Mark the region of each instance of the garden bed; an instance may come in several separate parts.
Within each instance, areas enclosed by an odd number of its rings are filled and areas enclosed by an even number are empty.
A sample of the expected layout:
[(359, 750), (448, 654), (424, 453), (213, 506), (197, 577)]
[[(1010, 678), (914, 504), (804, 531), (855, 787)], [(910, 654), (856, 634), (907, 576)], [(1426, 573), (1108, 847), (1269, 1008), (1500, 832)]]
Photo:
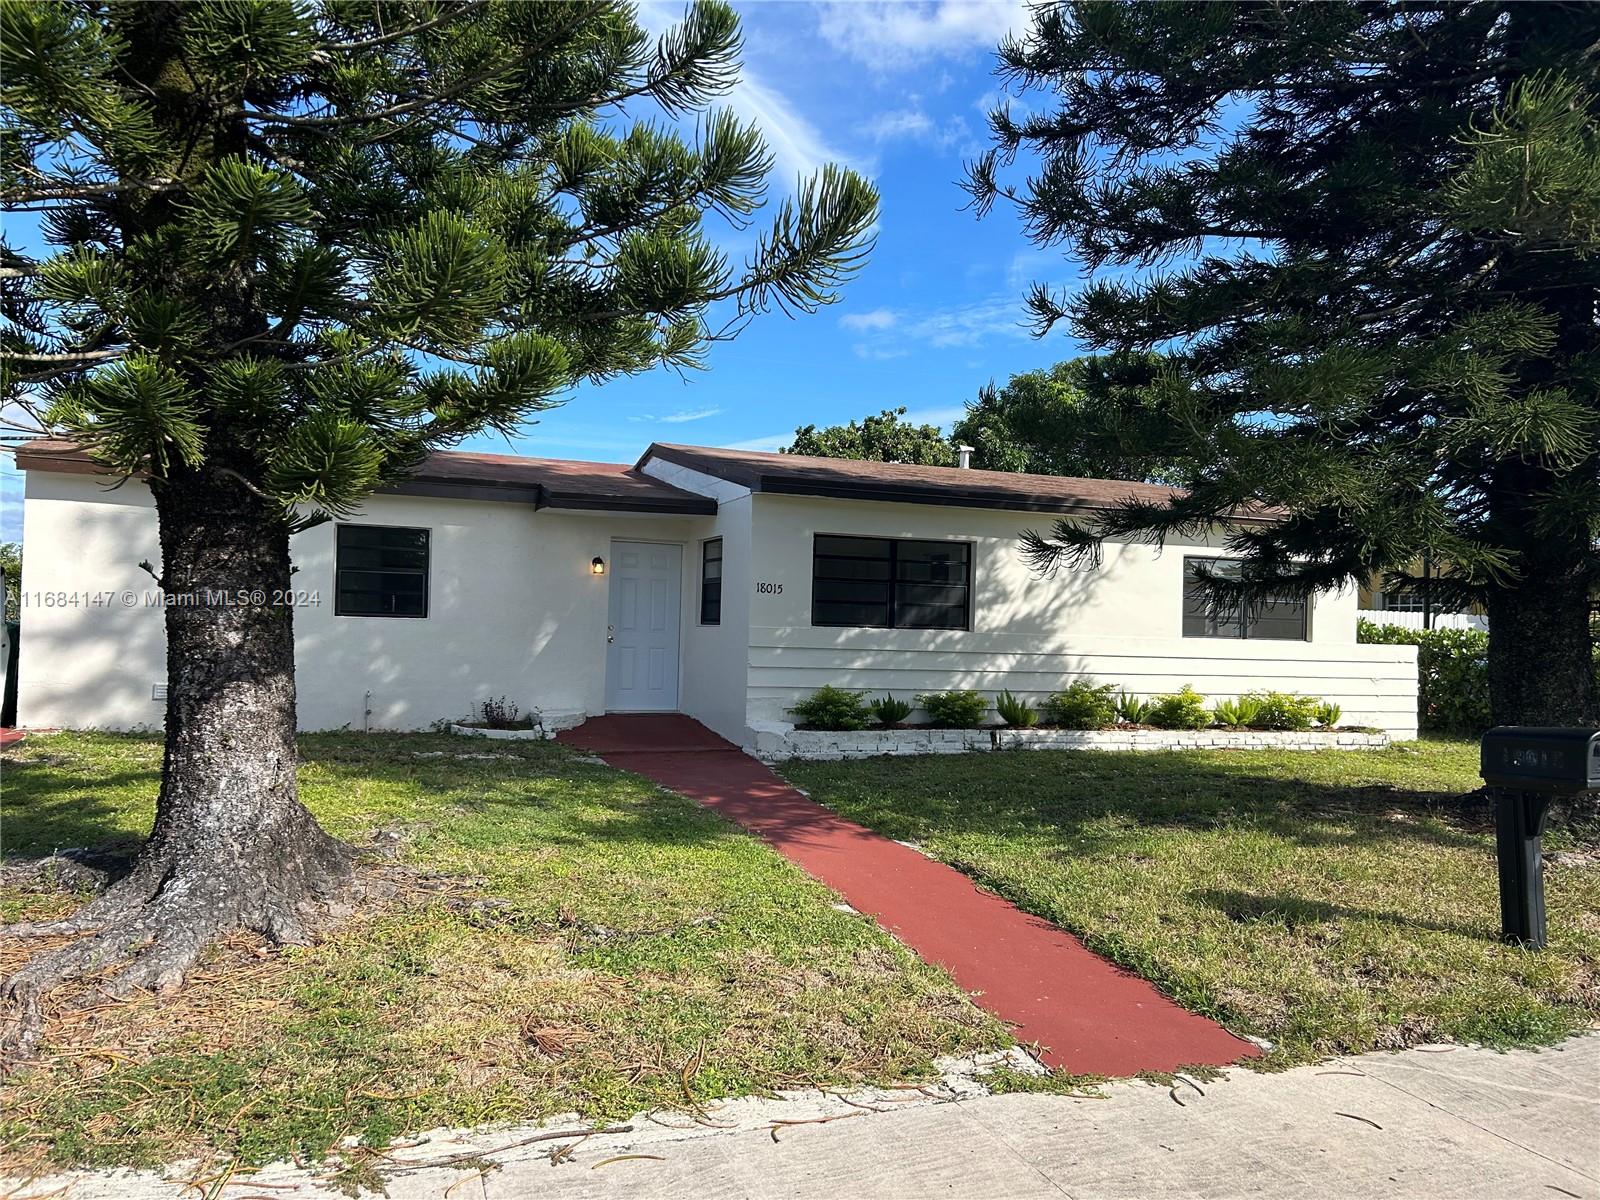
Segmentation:
[(1272, 731), (1237, 729), (1165, 730), (1142, 728), (1079, 730), (995, 726), (966, 729), (910, 727), (846, 731), (809, 730), (774, 724), (755, 727), (755, 756), (774, 763), (788, 759), (829, 760), (866, 758), (884, 755), (950, 754), (1002, 750), (1063, 750), (1158, 751), (1212, 749), (1289, 750), (1313, 751), (1322, 750), (1380, 749), (1391, 744), (1387, 733), (1347, 729), (1290, 731)]
[(451, 733), (460, 736), (479, 737), (502, 740), (540, 740), (554, 737), (554, 731), (548, 731), (541, 725), (530, 725), (512, 728), (494, 727), (463, 723), (453, 723), (449, 726)]

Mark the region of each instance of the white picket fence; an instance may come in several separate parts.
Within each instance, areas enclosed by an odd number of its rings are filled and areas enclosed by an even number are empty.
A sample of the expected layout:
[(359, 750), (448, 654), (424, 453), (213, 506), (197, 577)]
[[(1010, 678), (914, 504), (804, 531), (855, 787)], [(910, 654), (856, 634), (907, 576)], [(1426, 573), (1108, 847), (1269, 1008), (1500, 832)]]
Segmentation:
[[(1424, 617), (1421, 612), (1392, 610), (1359, 610), (1359, 617), (1379, 624), (1393, 625), (1411, 629), (1420, 630), (1424, 628)], [(1445, 613), (1434, 613), (1432, 620), (1432, 629), (1467, 629), (1488, 631), (1488, 617), (1475, 614)]]

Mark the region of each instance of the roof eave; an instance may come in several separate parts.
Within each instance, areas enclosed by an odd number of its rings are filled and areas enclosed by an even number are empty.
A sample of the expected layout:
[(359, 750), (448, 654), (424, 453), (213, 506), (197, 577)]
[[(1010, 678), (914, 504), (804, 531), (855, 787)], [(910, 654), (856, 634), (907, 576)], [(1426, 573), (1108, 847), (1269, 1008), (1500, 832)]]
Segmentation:
[[(817, 497), (878, 502), (892, 502), (1005, 511), (1063, 514), (1105, 512), (1117, 507), (1110, 504), (1042, 497), (1004, 496), (962, 489), (875, 482), (816, 482), (766, 474), (738, 465), (679, 451), (657, 443), (652, 445), (639, 460), (640, 468), (653, 457), (767, 494)], [(1219, 523), (1270, 523), (1274, 517), (1251, 514), (1236, 514), (1217, 518)]]
[(601, 497), (579, 494), (562, 494), (547, 491), (540, 507), (559, 510), (654, 513), (668, 515), (715, 515), (718, 510), (716, 501), (708, 497), (686, 496), (682, 499), (663, 497), (654, 498), (638, 497)]

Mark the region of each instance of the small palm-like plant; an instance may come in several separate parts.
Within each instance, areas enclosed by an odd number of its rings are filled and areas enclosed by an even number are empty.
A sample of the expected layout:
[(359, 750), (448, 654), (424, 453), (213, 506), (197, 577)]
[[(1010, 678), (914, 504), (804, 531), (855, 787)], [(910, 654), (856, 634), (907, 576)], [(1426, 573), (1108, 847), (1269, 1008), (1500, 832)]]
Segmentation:
[(882, 725), (890, 726), (904, 722), (913, 710), (913, 705), (906, 701), (894, 698), (891, 693), (869, 702), (868, 707), (874, 719)]
[(1218, 701), (1213, 708), (1213, 717), (1217, 725), (1236, 728), (1253, 726), (1259, 722), (1263, 706), (1261, 700), (1255, 696), (1245, 695), (1232, 700)]
[(1332, 728), (1338, 725), (1342, 715), (1342, 709), (1340, 705), (1331, 701), (1323, 701), (1318, 705), (1315, 715), (1315, 720), (1318, 725), (1324, 728)]
[(1038, 721), (1038, 714), (1034, 705), (1025, 699), (1014, 696), (1009, 690), (1003, 690), (996, 699), (995, 706), (997, 713), (1009, 726), (1021, 728), (1033, 726)]
[(1132, 725), (1142, 725), (1147, 723), (1151, 708), (1151, 703), (1123, 690), (1117, 698), (1115, 708), (1117, 717), (1121, 722)]

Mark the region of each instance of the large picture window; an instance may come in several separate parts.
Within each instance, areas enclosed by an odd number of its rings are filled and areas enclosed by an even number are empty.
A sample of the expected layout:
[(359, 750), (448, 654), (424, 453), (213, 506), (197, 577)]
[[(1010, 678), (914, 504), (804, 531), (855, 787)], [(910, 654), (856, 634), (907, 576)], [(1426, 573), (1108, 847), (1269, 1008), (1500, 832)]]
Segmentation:
[(818, 534), (814, 541), (812, 601), (812, 625), (932, 629), (966, 629), (970, 627), (971, 550), (970, 543), (825, 535)]
[(335, 614), (340, 615), (425, 618), (428, 611), (429, 537), (428, 529), (342, 524), (337, 527)]
[(702, 556), (700, 590), (700, 623), (704, 625), (720, 625), (723, 575), (723, 543), (721, 538), (706, 540), (702, 545)]
[(1215, 558), (1184, 558), (1184, 579), (1183, 636), (1188, 637), (1210, 637), (1256, 639), (1305, 640), (1307, 636), (1307, 602), (1303, 597), (1287, 595), (1257, 601), (1252, 604), (1216, 607), (1207, 600), (1197, 569), (1203, 564), (1215, 577), (1239, 579), (1242, 565), (1239, 560)]

